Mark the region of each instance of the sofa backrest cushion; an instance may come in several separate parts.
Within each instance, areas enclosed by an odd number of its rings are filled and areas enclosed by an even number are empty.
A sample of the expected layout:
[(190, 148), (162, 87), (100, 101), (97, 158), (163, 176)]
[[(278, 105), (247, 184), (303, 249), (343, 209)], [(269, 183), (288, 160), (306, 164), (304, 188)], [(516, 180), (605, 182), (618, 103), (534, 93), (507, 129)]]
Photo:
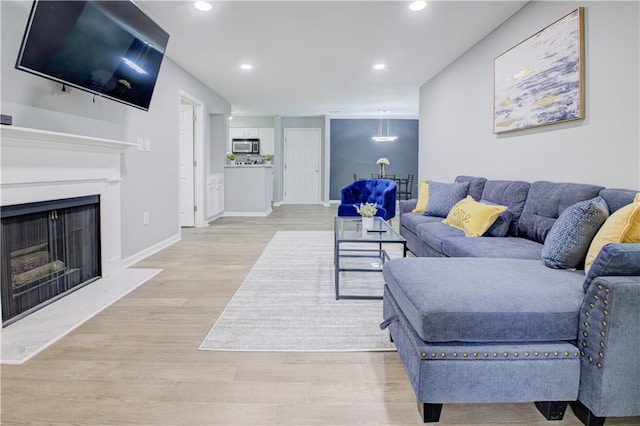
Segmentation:
[(559, 183), (544, 181), (532, 182), (517, 228), (517, 235), (543, 244), (549, 231), (561, 213), (568, 207), (580, 201), (588, 200), (597, 196), (603, 187), (589, 184), (567, 183)]
[(483, 177), (477, 177), (461, 175), (455, 178), (454, 182), (461, 183), (468, 182), (469, 184), (468, 192), (464, 195), (470, 195), (474, 200), (479, 201), (483, 191), (484, 186), (487, 181), (487, 179)]
[(530, 183), (522, 181), (492, 180), (488, 180), (484, 186), (480, 201), (500, 205), (504, 205), (508, 207), (505, 218), (508, 212), (511, 221), (508, 230), (508, 235), (515, 236), (518, 224), (530, 187)]
[(629, 204), (634, 202), (634, 198), (639, 192), (627, 189), (605, 188), (600, 191), (599, 195), (606, 201), (609, 208), (610, 214)]

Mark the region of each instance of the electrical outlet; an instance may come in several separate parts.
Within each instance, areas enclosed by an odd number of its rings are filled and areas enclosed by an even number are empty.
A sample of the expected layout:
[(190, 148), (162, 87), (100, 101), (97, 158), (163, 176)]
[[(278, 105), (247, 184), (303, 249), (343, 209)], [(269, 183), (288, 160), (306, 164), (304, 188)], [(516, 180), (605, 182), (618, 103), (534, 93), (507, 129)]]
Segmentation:
[(144, 143), (145, 149), (147, 152), (151, 150), (151, 145), (150, 147), (151, 142), (150, 138), (146, 138), (145, 140), (144, 138)]
[(149, 216), (149, 212), (147, 211), (146, 210), (143, 214), (143, 223), (144, 225), (148, 225), (150, 222)]
[(140, 137), (138, 138), (137, 139), (137, 150), (140, 151), (144, 151), (144, 139)]

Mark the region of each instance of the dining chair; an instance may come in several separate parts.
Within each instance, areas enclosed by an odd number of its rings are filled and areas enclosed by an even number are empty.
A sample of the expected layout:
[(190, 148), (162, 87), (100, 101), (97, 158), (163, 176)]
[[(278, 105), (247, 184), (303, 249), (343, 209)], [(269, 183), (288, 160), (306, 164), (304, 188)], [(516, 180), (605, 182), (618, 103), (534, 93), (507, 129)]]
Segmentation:
[(398, 186), (398, 194), (397, 192), (398, 199), (408, 200), (412, 198), (413, 187), (414, 175), (412, 174), (408, 174), (407, 178), (400, 179)]

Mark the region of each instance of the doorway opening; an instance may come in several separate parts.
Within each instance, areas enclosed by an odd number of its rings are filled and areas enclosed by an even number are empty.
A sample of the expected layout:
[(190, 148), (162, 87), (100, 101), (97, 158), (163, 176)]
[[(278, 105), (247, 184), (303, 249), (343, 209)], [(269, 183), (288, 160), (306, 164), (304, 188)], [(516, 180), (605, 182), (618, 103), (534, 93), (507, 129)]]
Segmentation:
[(202, 215), (203, 207), (203, 192), (202, 183), (204, 179), (204, 156), (203, 152), (204, 126), (204, 106), (202, 102), (186, 93), (182, 92), (180, 96), (179, 135), (179, 209), (180, 227), (193, 227), (203, 226), (204, 219)]

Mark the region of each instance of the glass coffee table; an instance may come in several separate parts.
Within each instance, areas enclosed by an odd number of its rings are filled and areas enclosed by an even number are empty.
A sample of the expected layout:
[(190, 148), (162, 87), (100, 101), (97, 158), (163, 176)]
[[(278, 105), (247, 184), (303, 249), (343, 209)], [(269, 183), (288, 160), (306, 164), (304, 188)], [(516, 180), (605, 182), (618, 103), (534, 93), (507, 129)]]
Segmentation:
[[(382, 299), (382, 296), (359, 295), (341, 295), (339, 281), (341, 272), (381, 272), (385, 261), (390, 260), (387, 251), (383, 248), (383, 244), (403, 244), (402, 253), (405, 258), (407, 251), (406, 240), (401, 236), (385, 221), (379, 217), (375, 217), (373, 227), (363, 231), (361, 218), (350, 216), (337, 216), (334, 221), (334, 252), (335, 286), (336, 300), (343, 299)], [(368, 266), (345, 266), (345, 261), (349, 258), (368, 258), (375, 260)], [(367, 245), (371, 245), (370, 249)]]

